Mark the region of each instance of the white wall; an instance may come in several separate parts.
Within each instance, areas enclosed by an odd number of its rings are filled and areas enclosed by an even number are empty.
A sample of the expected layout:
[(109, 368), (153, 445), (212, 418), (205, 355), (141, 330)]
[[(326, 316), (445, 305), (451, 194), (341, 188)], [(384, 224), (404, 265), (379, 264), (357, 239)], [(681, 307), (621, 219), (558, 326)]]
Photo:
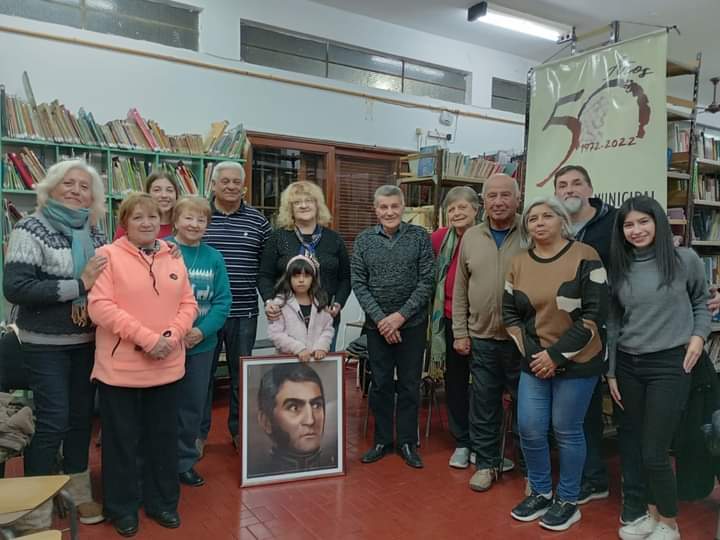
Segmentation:
[[(81, 105), (101, 121), (124, 117), (130, 107), (137, 107), (142, 114), (159, 122), (170, 133), (190, 132), (205, 133), (212, 120), (228, 119), (231, 123), (242, 122), (248, 130), (390, 148), (415, 149), (416, 143), (415, 128), (452, 130), (456, 140), (448, 148), (473, 154), (497, 150), (521, 150), (523, 146), (523, 127), (462, 116), (456, 125), (446, 129), (438, 123), (438, 113), (424, 109), (388, 104), (367, 99), (150, 58), (35, 37), (20, 36), (0, 29), (0, 81), (10, 93), (22, 94), (21, 72), (28, 71), (38, 103), (58, 99), (75, 112)], [(490, 110), (492, 76), (523, 82), (533, 62), (516, 56), (420, 32), (301, 0), (186, 0), (203, 8), (200, 19), (200, 53), (191, 52), (135, 40), (89, 32), (8, 16), (0, 16), (0, 26), (75, 38), (214, 64), (361, 91), (378, 96), (406, 99), (412, 103), (437, 105), (522, 121), (522, 116)], [(433, 99), (408, 96), (245, 64), (239, 60), (241, 18), (413, 59), (472, 72), (471, 105), (444, 104)], [(362, 315), (353, 297), (343, 314), (344, 321), (358, 320)], [(258, 338), (265, 337), (265, 321), (260, 324)], [(338, 346), (344, 345), (345, 330), (342, 326)], [(348, 330), (348, 340), (358, 333)]]
[[(129, 55), (0, 32), (0, 79), (11, 92), (21, 92), (21, 71), (28, 70), (39, 102), (58, 98), (75, 111), (80, 105), (93, 112), (99, 121), (124, 116), (130, 106), (137, 106), (141, 113), (153, 118), (170, 132), (192, 131), (204, 132), (213, 118), (241, 121), (251, 130), (395, 148), (415, 148), (415, 128), (440, 128), (435, 112), (365, 100), (361, 98)], [(265, 73), (275, 73), (302, 80), (326, 83), (342, 88), (363, 89), (353, 85), (248, 65), (239, 61), (240, 19), (244, 19), (287, 28), (292, 30), (472, 72), (472, 107), (447, 104), (448, 108), (484, 112), (521, 121), (521, 116), (489, 110), (492, 76), (523, 82), (531, 62), (519, 57), (431, 35), (300, 0), (194, 0), (201, 7), (200, 54), (129, 39), (83, 31), (7, 16), (0, 16), (0, 25), (102, 42)], [(457, 142), (449, 147), (469, 153), (522, 148), (522, 127), (461, 116), (457, 129)], [(442, 105), (442, 101), (406, 96), (415, 103)], [(389, 97), (405, 97), (379, 90), (366, 90), (371, 94)]]

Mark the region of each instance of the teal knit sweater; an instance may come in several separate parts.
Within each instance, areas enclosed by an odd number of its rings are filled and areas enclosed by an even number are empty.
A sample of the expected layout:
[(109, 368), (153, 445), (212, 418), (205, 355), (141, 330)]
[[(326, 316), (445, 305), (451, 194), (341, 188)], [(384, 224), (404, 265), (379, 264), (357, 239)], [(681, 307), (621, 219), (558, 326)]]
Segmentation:
[(213, 350), (217, 344), (217, 333), (222, 328), (229, 313), (232, 300), (227, 272), (223, 256), (215, 248), (203, 243), (198, 246), (189, 246), (181, 244), (173, 236), (169, 240), (178, 245), (181, 251), (189, 276), (195, 298), (198, 304), (199, 314), (193, 326), (201, 330), (205, 339), (191, 349), (186, 350), (188, 355), (192, 355)]

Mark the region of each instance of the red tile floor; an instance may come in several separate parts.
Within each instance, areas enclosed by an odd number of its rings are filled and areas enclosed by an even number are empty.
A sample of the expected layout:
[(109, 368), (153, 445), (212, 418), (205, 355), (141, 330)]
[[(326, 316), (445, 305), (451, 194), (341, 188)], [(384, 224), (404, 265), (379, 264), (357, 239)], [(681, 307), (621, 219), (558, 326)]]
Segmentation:
[[(442, 411), (444, 428), (434, 413), (431, 437), (423, 440), (420, 451), (425, 463), (423, 471), (406, 467), (399, 456), (391, 455), (374, 464), (362, 465), (358, 459), (372, 441), (372, 424), (367, 439), (362, 435), (366, 401), (355, 388), (354, 377), (349, 371), (346, 380), (347, 404), (347, 476), (244, 489), (239, 488), (239, 459), (233, 450), (226, 428), (227, 402), (225, 391), (215, 401), (212, 429), (204, 458), (196, 468), (207, 480), (206, 486), (198, 488), (183, 487), (179, 510), (182, 520), (181, 529), (167, 530), (141, 515), (139, 540), (164, 539), (234, 540), (277, 538), (298, 540), (335, 539), (351, 540), (368, 539), (535, 539), (540, 538), (617, 539), (619, 507), (618, 488), (618, 461), (613, 441), (608, 441), (607, 453), (612, 473), (611, 498), (582, 506), (583, 519), (564, 534), (545, 531), (535, 523), (525, 524), (513, 520), (508, 513), (521, 497), (524, 482), (518, 472), (508, 473), (487, 493), (474, 493), (468, 487), (471, 470), (453, 470), (446, 465), (453, 448), (453, 441), (447, 430), (446, 412)], [(714, 536), (720, 502), (720, 489), (716, 489), (712, 498), (701, 502), (681, 504), (679, 523), (684, 540), (711, 540)], [(109, 524), (80, 527), (82, 540), (118, 538)], [(91, 462), (94, 483), (99, 484), (100, 449), (92, 447)], [(21, 461), (15, 459), (8, 468), (9, 475), (21, 474)]]

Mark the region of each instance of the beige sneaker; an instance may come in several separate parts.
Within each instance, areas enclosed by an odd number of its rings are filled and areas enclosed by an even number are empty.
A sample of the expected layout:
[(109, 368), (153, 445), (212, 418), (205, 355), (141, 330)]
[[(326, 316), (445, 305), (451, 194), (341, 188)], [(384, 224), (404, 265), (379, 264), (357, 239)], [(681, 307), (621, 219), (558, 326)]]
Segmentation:
[(85, 472), (70, 475), (70, 480), (65, 488), (76, 505), (78, 513), (78, 518), (81, 523), (89, 525), (104, 522), (103, 510), (102, 505), (93, 500), (89, 470), (83, 471)]
[(492, 469), (478, 469), (473, 475), (470, 480), (469, 483), (471, 490), (480, 492), (487, 491), (491, 486), (494, 479), (494, 473)]
[(100, 523), (104, 521), (103, 508), (101, 504), (94, 501), (89, 502), (85, 502), (77, 505), (78, 520), (83, 524), (90, 525)]

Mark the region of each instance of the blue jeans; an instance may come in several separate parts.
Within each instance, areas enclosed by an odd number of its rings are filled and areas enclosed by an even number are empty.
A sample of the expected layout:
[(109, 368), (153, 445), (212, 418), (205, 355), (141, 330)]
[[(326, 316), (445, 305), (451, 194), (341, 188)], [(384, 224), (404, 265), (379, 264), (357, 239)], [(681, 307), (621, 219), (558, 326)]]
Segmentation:
[(56, 460), (61, 444), (63, 449), (62, 471), (66, 474), (82, 473), (87, 469), (95, 386), (90, 380), (94, 359), (94, 343), (69, 348), (57, 348), (53, 346), (23, 347), (24, 360), (34, 400), (36, 419), (35, 433), (24, 455), (24, 469), (27, 476), (47, 475), (56, 474)]
[(196, 354), (186, 354), (185, 365), (185, 377), (179, 382), (178, 397), (178, 473), (188, 472), (199, 459), (196, 443), (196, 439), (200, 437), (201, 425), (212, 375), (211, 370), (213, 362), (214, 351), (210, 350)]
[(229, 375), (231, 382), (231, 390), (228, 421), (228, 428), (232, 437), (237, 436), (239, 427), (239, 401), (238, 397), (239, 361), (239, 356), (251, 356), (255, 344), (257, 325), (257, 317), (247, 318), (234, 317), (227, 319), (224, 326), (218, 333), (218, 344), (215, 350), (211, 370), (212, 374), (201, 427), (201, 438), (206, 440), (210, 429), (211, 423), (214, 376), (217, 368), (219, 356), (224, 342)]
[(551, 423), (559, 451), (560, 463), (560, 478), (557, 490), (557, 498), (566, 502), (575, 503), (579, 496), (582, 473), (586, 457), (586, 446), (583, 423), (598, 377), (568, 378), (557, 377), (549, 379), (540, 379), (523, 371), (520, 376), (518, 406), (519, 429), (523, 453), (526, 461), (529, 481), (534, 492), (545, 494), (552, 492), (551, 466), (548, 434)]

